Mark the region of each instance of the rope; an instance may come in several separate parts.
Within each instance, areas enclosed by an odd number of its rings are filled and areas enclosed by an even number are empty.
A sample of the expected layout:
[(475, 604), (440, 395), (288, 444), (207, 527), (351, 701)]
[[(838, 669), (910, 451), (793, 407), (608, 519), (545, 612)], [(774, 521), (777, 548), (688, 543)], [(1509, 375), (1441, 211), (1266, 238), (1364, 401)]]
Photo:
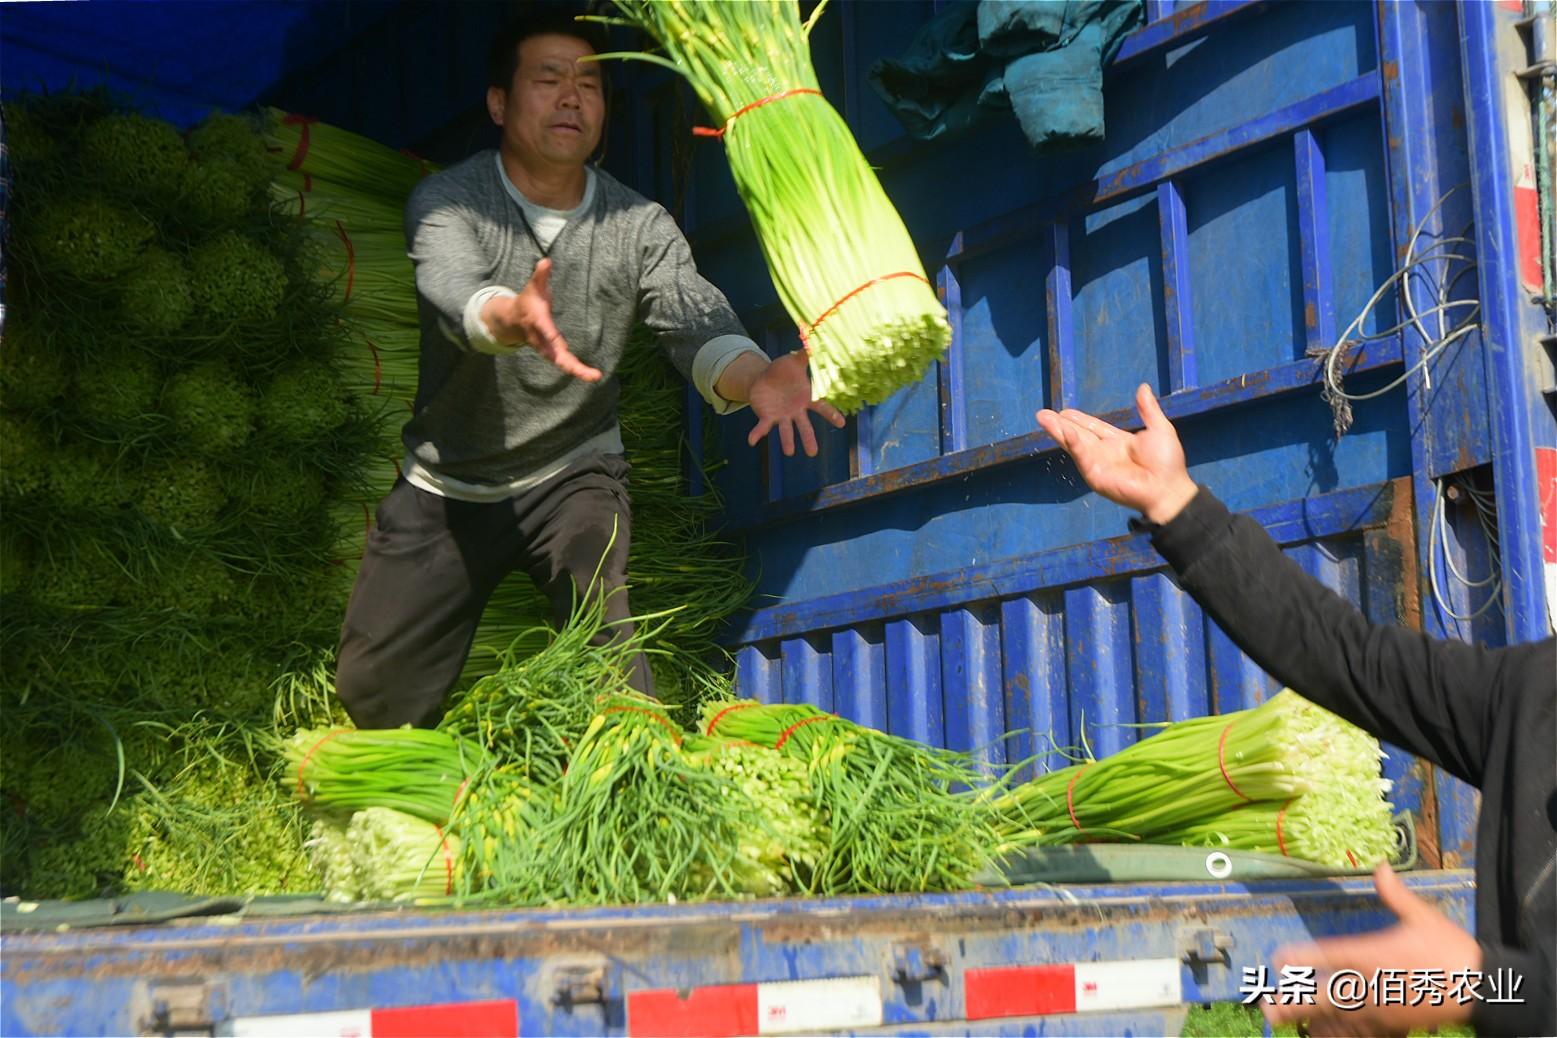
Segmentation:
[(719, 138), (723, 138), (737, 118), (751, 111), (776, 101), (794, 96), (807, 94), (823, 96), (820, 91), (810, 88), (796, 88), (762, 98), (739, 109), (726, 119), (724, 125), (716, 129), (707, 127), (692, 127), (693, 136)]
[(899, 271), (869, 280), (846, 294), (825, 311), (808, 327), (799, 328), (799, 337), (805, 350), (810, 353), (810, 336), (826, 319), (834, 314), (849, 300), (879, 283), (897, 278), (910, 277), (929, 285), (929, 280), (919, 273), (909, 271)]
[(1079, 831), (1084, 831), (1077, 818), (1073, 798), (1074, 786), (1085, 770), (1091, 766), (1091, 761), (1081, 767), (1072, 777), (1067, 786), (1066, 794), (1067, 810), (1074, 827)]
[(677, 745), (681, 745), (682, 737), (680, 733), (668, 719), (652, 710), (644, 707), (621, 705), (608, 708), (601, 713), (606, 714), (618, 712), (633, 712), (645, 714), (670, 729)]
[(775, 751), (780, 750), (789, 737), (798, 729), (812, 723), (837, 720), (836, 716), (828, 714), (822, 714), (803, 719), (786, 729), (780, 736), (773, 747)]
[(452, 858), (444, 831), (441, 827), (435, 825), (435, 830), (439, 836), (446, 872), (446, 885), (445, 896), (452, 895), (454, 884), (454, 866)]
[(283, 125), (300, 125), (301, 129), (297, 147), (292, 158), (286, 167), (288, 171), (297, 171), (302, 165), (308, 152), (310, 144), (310, 126), (319, 120), (313, 117), (306, 117), (295, 114), (289, 114), (283, 118)]
[(362, 336), (367, 344), (373, 357), (374, 369), (374, 378), (372, 395), (379, 395), (381, 389), (382, 371), (380, 350), (368, 336)]
[(402, 148), (399, 152), (402, 155), (413, 160), (418, 164), (419, 174), (419, 178), (424, 178), (431, 172), (429, 163), (426, 159), (406, 148)]
[(338, 218), (335, 222), (335, 231), (345, 246), (347, 257), (346, 284), (343, 302), (349, 302), (351, 297), (354, 283), (355, 261), (354, 246), (342, 222)]
[(313, 745), (299, 763), (297, 774), (297, 794), (300, 799), (308, 799), (304, 779), (305, 768), (313, 756), (323, 745), (339, 735), (353, 730), (343, 728), (333, 730)]
[(1236, 721), (1228, 723), (1224, 728), (1219, 739), (1218, 754), (1218, 763), (1221, 774), (1229, 788), (1244, 801), (1252, 803), (1252, 798), (1242, 793), (1230, 777), (1225, 764), (1225, 744), (1229, 733)]
[(754, 707), (760, 704), (753, 702), (747, 702), (745, 703), (737, 703), (725, 708), (717, 713), (709, 723), (705, 733), (707, 735), (714, 735), (716, 727), (721, 719), (727, 714), (736, 710)]

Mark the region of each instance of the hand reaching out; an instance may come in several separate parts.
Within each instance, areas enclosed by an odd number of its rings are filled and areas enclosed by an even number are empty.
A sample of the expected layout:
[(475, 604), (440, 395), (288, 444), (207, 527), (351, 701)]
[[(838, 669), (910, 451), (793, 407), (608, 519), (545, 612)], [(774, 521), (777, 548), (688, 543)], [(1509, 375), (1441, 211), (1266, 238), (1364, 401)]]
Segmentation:
[(807, 372), (807, 358), (803, 352), (797, 351), (772, 361), (750, 385), (748, 401), (758, 421), (748, 438), (749, 445), (754, 446), (773, 429), (777, 428), (783, 453), (788, 457), (794, 454), (796, 428), (806, 456), (815, 457), (818, 452), (818, 442), (807, 411), (814, 411), (839, 429), (846, 425), (843, 414), (825, 400), (812, 400), (812, 388)]
[[(1449, 996), (1455, 974), (1480, 971), (1482, 958), (1478, 941), (1430, 903), (1412, 892), (1387, 864), (1380, 864), (1373, 874), (1379, 898), (1398, 920), (1394, 926), (1369, 933), (1323, 939), (1307, 945), (1280, 948), (1275, 954), (1274, 969), (1312, 967), (1315, 981), (1314, 1004), (1262, 1002), (1261, 1011), (1272, 1026), (1306, 1020), (1311, 1035), (1403, 1035), (1411, 1030), (1464, 1022), (1470, 1018), (1472, 1002)], [(1337, 1006), (1329, 999), (1329, 978), (1343, 972), (1371, 978), (1386, 969), (1408, 980), (1430, 975), (1441, 980), (1446, 990), (1436, 1006), (1430, 998), (1373, 998), (1358, 1005)]]
[(1143, 383), (1136, 392), (1136, 405), (1145, 428), (1130, 434), (1086, 413), (1071, 408), (1058, 413), (1044, 408), (1036, 414), (1039, 425), (1071, 455), (1081, 476), (1093, 490), (1112, 501), (1141, 512), (1150, 521), (1163, 524), (1179, 514), (1199, 490), (1188, 474), (1183, 449), (1173, 425), (1169, 422), (1149, 387)]
[(529, 347), (565, 373), (587, 382), (599, 381), (603, 377), (601, 371), (582, 362), (571, 350), (556, 326), (552, 314), (549, 284), (551, 261), (544, 257), (539, 262), (524, 289), (515, 296), (498, 296), (487, 303), (482, 316), (502, 341)]

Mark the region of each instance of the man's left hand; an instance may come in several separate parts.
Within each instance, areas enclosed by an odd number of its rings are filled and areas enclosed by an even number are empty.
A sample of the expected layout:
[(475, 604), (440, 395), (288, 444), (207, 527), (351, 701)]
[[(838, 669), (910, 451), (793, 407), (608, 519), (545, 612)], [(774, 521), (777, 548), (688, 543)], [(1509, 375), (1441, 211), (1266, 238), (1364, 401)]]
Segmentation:
[(837, 428), (844, 428), (845, 419), (841, 412), (825, 401), (812, 399), (812, 387), (808, 376), (806, 355), (798, 350), (772, 361), (750, 385), (748, 401), (758, 421), (748, 438), (749, 445), (754, 446), (776, 426), (784, 456), (794, 456), (796, 428), (807, 457), (815, 457), (818, 452), (818, 442), (807, 411), (814, 411)]
[[(1410, 1030), (1462, 1023), (1470, 1018), (1471, 1005), (1449, 996), (1447, 984), (1440, 1005), (1425, 997), (1413, 1006), (1410, 982), (1417, 977), (1450, 978), (1456, 974), (1481, 969), (1481, 951), (1476, 939), (1427, 901), (1412, 892), (1386, 863), (1375, 869), (1374, 880), (1381, 902), (1399, 919), (1395, 926), (1371, 933), (1323, 939), (1307, 945), (1280, 948), (1275, 954), (1275, 967), (1314, 967), (1317, 991), (1314, 1004), (1308, 1005), (1266, 1001), (1260, 1008), (1272, 1026), (1306, 1020), (1309, 1033), (1315, 1036), (1344, 1035), (1404, 1035)], [(1378, 997), (1377, 989), (1369, 989), (1361, 1004), (1337, 1006), (1330, 997), (1329, 978), (1339, 973), (1371, 979), (1382, 969), (1406, 979), (1404, 998)]]

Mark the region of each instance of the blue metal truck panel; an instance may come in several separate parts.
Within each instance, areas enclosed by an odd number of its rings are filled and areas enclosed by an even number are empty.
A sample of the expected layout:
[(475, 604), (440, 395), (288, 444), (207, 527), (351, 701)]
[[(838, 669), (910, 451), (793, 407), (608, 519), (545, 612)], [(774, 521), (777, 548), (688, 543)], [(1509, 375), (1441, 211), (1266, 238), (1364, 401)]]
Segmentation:
[[(1036, 157), (1004, 121), (947, 142), (908, 142), (881, 120), (879, 103), (834, 71), (902, 50), (904, 31), (848, 5), (818, 48), (823, 84), (845, 88), (848, 115), (933, 271), (955, 333), (947, 357), (910, 388), (829, 437), (819, 460), (746, 452), (744, 418), (717, 419), (733, 462), (722, 475), (731, 524), (746, 533), (764, 601), (734, 634), (742, 687), (762, 699), (815, 702), (921, 739), (984, 749), (997, 762), (1084, 743), (1101, 754), (1134, 741), (1139, 721), (1255, 705), (1274, 685), (1179, 593), (1145, 543), (1124, 536), (1125, 513), (1087, 491), (1031, 418), (1038, 406), (1080, 406), (1128, 427), (1135, 384), (1153, 383), (1182, 432), (1194, 477), (1266, 523), (1308, 571), (1379, 619), (1497, 644), (1548, 629), (1540, 578), (1528, 434), (1494, 463), (1497, 445), (1549, 417), (1528, 377), (1505, 409), (1487, 406), (1499, 353), (1475, 331), (1439, 348), (1426, 321), (1401, 327), (1401, 287), (1386, 284), (1413, 247), (1448, 237), (1426, 272), (1469, 267), (1443, 298), (1484, 302), (1496, 337), (1495, 299), (1520, 300), (1481, 212), (1514, 226), (1506, 212), (1479, 204), (1472, 191), (1510, 195), (1508, 179), (1473, 162), (1472, 138), (1497, 131), (1505, 105), (1476, 102), (1475, 75), (1496, 77), (1513, 59), (1473, 62), (1460, 42), (1482, 19), (1507, 49), (1513, 21), (1486, 4), (1177, 4), (1127, 42), (1106, 72), (1107, 140), (1080, 152)], [(751, 233), (734, 214), (728, 172), (696, 166), (687, 223), (701, 262), (778, 352), (794, 348), (793, 333), (756, 270)], [(1428, 853), (1468, 862), (1475, 806), (1470, 790), (1394, 751), (1385, 766), (1399, 804), (1416, 811)], [(1442, 502), (1459, 475), (1487, 479), (1521, 516), (1501, 542), (1502, 579), (1525, 598), (1493, 606), (1463, 625), (1438, 606), (1467, 614), (1485, 598), (1449, 574), (1483, 575), (1494, 558), (1471, 509)], [(1313, 356), (1344, 334), (1372, 337), (1344, 354), (1345, 389), (1355, 396), (1352, 427), (1337, 440)], [(1437, 507), (1443, 507), (1445, 533), (1431, 537)]]
[[(5, 936), (0, 1033), (17, 1035), (233, 1032), (233, 1021), (273, 1015), (379, 1009), (453, 1001), (513, 1000), (520, 1035), (632, 1035), (649, 1031), (631, 1010), (634, 994), (671, 988), (687, 999), (714, 986), (855, 977), (875, 980), (881, 1024), (856, 1033), (1015, 1034), (1174, 1034), (1185, 1004), (1239, 998), (1246, 968), (1266, 964), (1279, 944), (1312, 936), (1375, 928), (1389, 921), (1364, 877), (1320, 881), (1194, 882), (1036, 888), (935, 895), (768, 901), (728, 904), (491, 912), (382, 912), (270, 920), (190, 920), (177, 925)], [(1179, 1003), (1111, 1013), (968, 1020), (965, 994), (973, 971), (1070, 963), (1094, 964), (1166, 959), (1175, 966)], [(1462, 871), (1407, 876), (1410, 887), (1468, 925), (1470, 876)]]
[(1468, 5), (1459, 8), (1467, 110), (1469, 114), (1478, 255), (1488, 258), (1478, 282), (1486, 315), (1488, 392), (1487, 406), (1490, 413), (1499, 515), (1504, 518), (1502, 569), (1508, 637), (1528, 641), (1548, 633), (1552, 622), (1545, 599), (1538, 496), (1543, 492), (1536, 471), (1536, 448), (1555, 446), (1552, 415), (1539, 396), (1537, 336), (1552, 333), (1545, 319), (1522, 290), (1518, 272), (1523, 251), (1540, 245), (1517, 226), (1514, 211), (1516, 161), (1510, 142), (1514, 119), (1529, 119), (1529, 103), (1520, 104), (1525, 87), (1512, 74), (1527, 59), (1524, 44), (1512, 29), (1511, 13), (1503, 5)]

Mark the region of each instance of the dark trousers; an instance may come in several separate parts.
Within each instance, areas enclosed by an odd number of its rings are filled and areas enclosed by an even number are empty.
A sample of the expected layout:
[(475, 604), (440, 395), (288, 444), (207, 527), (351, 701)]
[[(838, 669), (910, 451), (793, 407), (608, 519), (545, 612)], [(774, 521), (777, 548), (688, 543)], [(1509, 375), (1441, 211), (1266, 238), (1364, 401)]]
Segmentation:
[[(465, 665), (482, 612), (495, 588), (511, 572), (522, 569), (548, 597), (554, 622), (563, 624), (586, 594), (605, 594), (605, 625), (595, 640), (603, 645), (632, 631), (625, 581), (630, 538), (630, 510), (626, 485), (630, 466), (621, 455), (591, 454), (541, 485), (498, 503), (472, 503), (443, 498), (399, 480), (379, 507), (343, 623), (336, 675), (337, 694), (359, 728), (436, 725), (445, 699)], [(640, 653), (630, 682), (642, 692), (654, 692), (647, 662)]]

